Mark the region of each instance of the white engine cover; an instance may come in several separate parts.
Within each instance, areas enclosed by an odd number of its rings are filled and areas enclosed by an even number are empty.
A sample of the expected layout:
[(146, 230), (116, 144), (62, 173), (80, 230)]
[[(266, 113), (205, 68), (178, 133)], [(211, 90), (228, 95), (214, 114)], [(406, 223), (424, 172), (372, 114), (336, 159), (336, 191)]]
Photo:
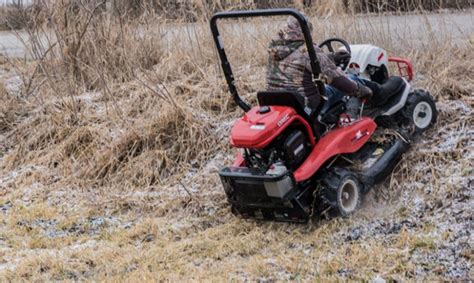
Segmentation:
[(359, 75), (367, 75), (365, 71), (368, 65), (380, 67), (382, 65), (388, 66), (388, 56), (387, 52), (383, 49), (373, 45), (367, 44), (356, 44), (350, 45), (351, 51), (351, 60), (348, 66), (351, 66), (351, 63), (355, 63), (360, 67), (356, 70), (352, 70), (348, 68), (348, 73)]

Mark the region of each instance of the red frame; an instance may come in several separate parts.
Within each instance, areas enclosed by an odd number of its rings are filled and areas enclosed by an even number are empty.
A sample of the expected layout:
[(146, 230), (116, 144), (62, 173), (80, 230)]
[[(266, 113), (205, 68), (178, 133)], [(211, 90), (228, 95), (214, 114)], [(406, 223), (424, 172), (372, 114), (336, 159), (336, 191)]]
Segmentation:
[(412, 81), (414, 76), (413, 65), (410, 60), (397, 57), (389, 57), (388, 60), (389, 62), (394, 63), (397, 65), (400, 75), (401, 76), (405, 78), (409, 81)]

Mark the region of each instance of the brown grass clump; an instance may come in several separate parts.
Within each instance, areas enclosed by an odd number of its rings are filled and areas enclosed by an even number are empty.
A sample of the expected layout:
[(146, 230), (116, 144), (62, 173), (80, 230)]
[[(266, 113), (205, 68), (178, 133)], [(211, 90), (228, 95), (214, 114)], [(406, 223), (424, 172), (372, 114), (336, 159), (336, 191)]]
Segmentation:
[(129, 184), (135, 186), (148, 186), (163, 182), (170, 174), (175, 173), (180, 164), (198, 164), (211, 156), (211, 149), (216, 141), (212, 138), (211, 128), (198, 120), (189, 112), (183, 109), (164, 108), (156, 117), (151, 117), (150, 121), (139, 120), (128, 130), (102, 154), (95, 158), (91, 169), (86, 172), (85, 176), (105, 182), (110, 182), (110, 178), (115, 176), (114, 181), (123, 185)]
[[(228, 134), (234, 120), (242, 115), (229, 97), (210, 34), (206, 16), (196, 15), (194, 24), (164, 21), (161, 14), (119, 11), (111, 14), (93, 2), (61, 2), (47, 4), (44, 10), (51, 19), (50, 25), (35, 25), (26, 31), (32, 44), (31, 61), (11, 62), (1, 67), (0, 105), (0, 278), (12, 281), (90, 280), (133, 281), (141, 280), (204, 281), (242, 280), (335, 281), (347, 280), (366, 281), (379, 277), (396, 281), (468, 280), (472, 269), (469, 230), (472, 207), (473, 143), (474, 69), (472, 25), (455, 27), (450, 22), (460, 14), (422, 14), (403, 17), (347, 15), (336, 9), (326, 18), (312, 16), (316, 42), (336, 35), (355, 43), (371, 43), (387, 49), (390, 54), (413, 59), (416, 75), (413, 86), (428, 89), (436, 98), (440, 114), (437, 126), (418, 141), (386, 182), (368, 195), (360, 212), (350, 219), (317, 220), (305, 225), (245, 221), (231, 214), (217, 174), (220, 168), (231, 163), (235, 153), (228, 145)], [(255, 103), (255, 92), (264, 88), (267, 42), (283, 20), (223, 23), (223, 38), (242, 97)], [(320, 12), (308, 10), (309, 15)]]

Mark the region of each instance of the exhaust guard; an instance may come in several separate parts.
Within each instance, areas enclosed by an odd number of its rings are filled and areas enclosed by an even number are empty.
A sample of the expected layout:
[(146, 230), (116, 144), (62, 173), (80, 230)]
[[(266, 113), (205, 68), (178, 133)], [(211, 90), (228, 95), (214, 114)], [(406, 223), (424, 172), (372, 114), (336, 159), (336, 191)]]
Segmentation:
[(302, 186), (297, 184), (293, 175), (289, 170), (277, 175), (269, 175), (257, 169), (244, 167), (226, 167), (219, 172), (222, 183), (229, 202), (232, 207), (232, 211), (241, 215), (245, 218), (254, 218), (263, 220), (267, 220), (305, 223), (309, 220), (311, 212), (310, 208), (313, 198), (309, 188), (302, 188)]

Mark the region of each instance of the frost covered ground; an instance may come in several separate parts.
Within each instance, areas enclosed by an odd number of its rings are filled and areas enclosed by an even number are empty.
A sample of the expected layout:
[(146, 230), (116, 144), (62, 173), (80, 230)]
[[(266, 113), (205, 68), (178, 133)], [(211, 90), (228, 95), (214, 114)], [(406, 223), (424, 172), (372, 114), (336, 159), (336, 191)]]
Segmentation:
[[(472, 280), (474, 156), (474, 78), (472, 28), (464, 32), (471, 37), (458, 46), (434, 44), (434, 53), (421, 53), (411, 45), (394, 51), (413, 59), (417, 70), (415, 86), (429, 89), (436, 98), (440, 114), (436, 127), (423, 135), (404, 157), (388, 180), (367, 195), (359, 212), (349, 219), (316, 219), (307, 225), (245, 221), (231, 214), (217, 175), (218, 169), (231, 163), (234, 153), (228, 146), (227, 137), (233, 122), (241, 113), (232, 107), (215, 63), (212, 49), (204, 60), (207, 65), (188, 61), (192, 56), (180, 58), (175, 70), (165, 70), (175, 56), (182, 55), (178, 49), (149, 72), (159, 80), (166, 77), (164, 85), (186, 111), (176, 111), (135, 80), (110, 86), (113, 98), (104, 92), (79, 89), (74, 95), (56, 93), (48, 84), (41, 85), (33, 95), (25, 95), (22, 75), (31, 73), (33, 61), (14, 69), (10, 63), (2, 63), (0, 75), (1, 88), (0, 125), (0, 278), (4, 280), (205, 280), (335, 280)], [(252, 82), (263, 77), (253, 71), (263, 69), (257, 62), (239, 70), (247, 81), (250, 92), (262, 86)], [(354, 41), (360, 35), (357, 30), (347, 31)], [(230, 44), (230, 50), (240, 50), (240, 44)], [(242, 60), (255, 60), (247, 53), (243, 53)], [(376, 38), (377, 44), (384, 44), (384, 40)], [(150, 84), (163, 85), (150, 79)]]

